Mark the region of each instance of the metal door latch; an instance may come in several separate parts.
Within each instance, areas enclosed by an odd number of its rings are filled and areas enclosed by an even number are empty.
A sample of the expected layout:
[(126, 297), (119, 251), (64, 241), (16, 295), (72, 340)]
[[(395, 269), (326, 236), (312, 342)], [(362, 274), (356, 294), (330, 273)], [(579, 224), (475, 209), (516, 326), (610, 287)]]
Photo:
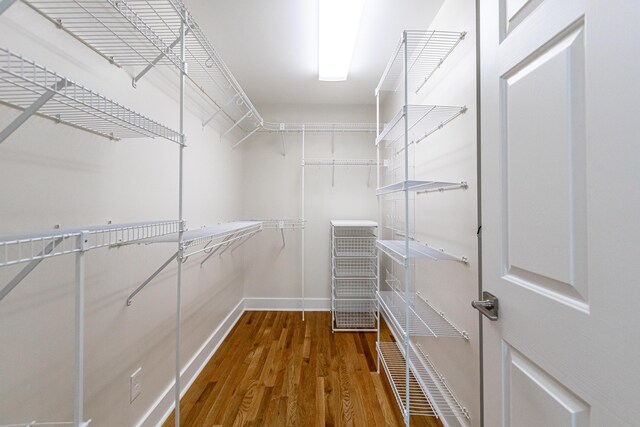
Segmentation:
[(484, 300), (478, 301), (472, 301), (471, 306), (479, 311), (490, 320), (494, 321), (498, 320), (498, 311), (499, 301), (497, 297), (487, 291), (483, 291), (482, 296)]

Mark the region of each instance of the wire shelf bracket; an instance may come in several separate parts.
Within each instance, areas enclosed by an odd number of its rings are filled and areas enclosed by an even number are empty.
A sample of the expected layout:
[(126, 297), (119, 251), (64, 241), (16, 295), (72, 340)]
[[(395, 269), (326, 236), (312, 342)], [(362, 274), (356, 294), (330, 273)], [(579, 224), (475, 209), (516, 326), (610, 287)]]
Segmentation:
[(228, 250), (239, 247), (250, 238), (262, 230), (262, 223), (257, 221), (239, 221), (226, 223), (211, 227), (204, 227), (196, 230), (184, 231), (180, 241), (180, 233), (173, 233), (133, 242), (139, 244), (172, 243), (181, 243), (180, 250), (173, 254), (129, 295), (126, 301), (126, 306), (131, 306), (134, 297), (139, 293), (168, 266), (176, 259), (180, 264), (186, 262), (189, 257), (201, 253), (206, 253), (207, 257), (200, 263), (201, 266), (216, 253), (221, 250), (219, 257)]

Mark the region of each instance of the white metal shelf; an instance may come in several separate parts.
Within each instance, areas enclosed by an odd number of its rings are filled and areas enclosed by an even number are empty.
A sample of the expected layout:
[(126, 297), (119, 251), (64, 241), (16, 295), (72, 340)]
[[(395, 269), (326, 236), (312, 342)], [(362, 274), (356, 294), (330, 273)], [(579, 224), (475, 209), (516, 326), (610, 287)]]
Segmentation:
[[(219, 225), (184, 231), (182, 243), (184, 248), (184, 256), (187, 257), (202, 252), (208, 251), (220, 246), (226, 246), (238, 241), (252, 236), (262, 230), (262, 222), (256, 221), (239, 221), (235, 222), (225, 223)], [(144, 240), (142, 243), (176, 243), (180, 242), (179, 233), (173, 233)], [(198, 246), (204, 246), (204, 248), (193, 249)]]
[(182, 144), (182, 139), (179, 133), (76, 83), (71, 80), (20, 56), (4, 48), (0, 48), (0, 101), (13, 107), (23, 110), (26, 117), (21, 116), (0, 134), (0, 143), (30, 116), (35, 113), (112, 139), (150, 137), (161, 137), (173, 142)]
[(407, 388), (405, 349), (397, 342), (377, 342), (377, 350), (401, 411), (405, 416), (407, 409), (407, 394), (409, 394), (409, 413), (413, 415), (441, 417), (455, 416), (468, 418), (468, 411), (462, 407), (432, 363), (420, 350), (416, 351), (412, 345), (410, 345), (409, 365), (410, 369), (409, 383)]
[(262, 219), (264, 220), (256, 219), (252, 219), (248, 221), (253, 221), (262, 222), (264, 229), (275, 229), (279, 230), (286, 229), (303, 229), (305, 226), (306, 220), (298, 219)]
[[(104, 247), (127, 244), (138, 242), (151, 238), (158, 238), (178, 231), (180, 222), (176, 220), (164, 220), (166, 221), (144, 222), (83, 227), (80, 228), (52, 230), (42, 232), (0, 236), (0, 267), (27, 262), (35, 261), (62, 255)], [(80, 242), (79, 237), (83, 237), (86, 241)]]
[(385, 124), (383, 129), (376, 139), (376, 145), (383, 141), (390, 142), (396, 141), (403, 137), (405, 132), (404, 125), (404, 117), (407, 116), (408, 120), (408, 136), (411, 143), (416, 143), (426, 138), (462, 114), (466, 112), (466, 107), (432, 105), (405, 105), (389, 123)]
[(280, 123), (264, 121), (262, 130), (268, 132), (274, 132), (297, 133), (303, 132), (310, 133), (370, 133), (377, 132), (378, 130), (375, 123), (354, 123), (356, 122), (346, 123)]
[[(394, 327), (403, 334), (409, 334), (413, 336), (444, 338), (462, 338), (467, 339), (467, 334), (461, 331), (450, 322), (442, 313), (438, 311), (427, 301), (417, 294), (413, 293), (408, 294), (408, 299), (403, 292), (393, 291), (378, 291), (377, 297), (381, 307), (387, 314)], [(406, 311), (409, 310), (409, 328), (406, 327)]]
[(409, 253), (407, 257), (405, 241), (403, 240), (378, 240), (377, 243), (378, 248), (398, 262), (401, 263), (408, 259), (427, 259), (435, 261), (443, 260), (448, 261), (456, 261), (466, 263), (467, 259), (464, 257), (460, 257), (449, 254), (442, 250), (435, 249), (422, 243), (415, 241), (409, 241)]
[(422, 192), (444, 191), (454, 189), (462, 189), (467, 188), (467, 182), (462, 182), (458, 183), (434, 181), (428, 181), (408, 180), (406, 181), (402, 181), (379, 188), (376, 191), (376, 195), (381, 195), (403, 191)]
[(349, 236), (354, 234), (351, 234), (360, 230), (370, 235), (375, 236), (375, 233), (372, 233), (370, 229), (377, 227), (377, 222), (368, 220), (332, 220), (331, 223), (334, 227), (334, 235), (340, 236), (338, 235)]
[[(407, 84), (412, 92), (418, 92), (441, 65), (455, 48), (466, 36), (466, 32), (437, 31), (409, 30), (405, 32), (407, 51)], [(388, 91), (398, 91), (403, 90), (404, 74), (404, 66), (403, 49), (404, 41), (402, 38), (396, 47), (376, 89), (376, 93)]]
[(379, 163), (374, 159), (318, 159), (303, 159), (302, 162), (303, 166), (375, 166)]
[[(204, 119), (203, 126), (221, 113), (234, 123), (232, 127), (238, 126), (246, 131), (262, 125), (262, 118), (181, 0), (92, 0), (81, 2), (74, 0), (24, 0), (27, 4), (110, 61), (121, 66), (143, 67), (134, 78), (134, 86), (153, 66), (168, 65), (187, 73), (187, 79), (211, 106), (211, 116)], [(180, 57), (181, 27), (186, 21), (185, 60), (187, 66), (183, 67)]]

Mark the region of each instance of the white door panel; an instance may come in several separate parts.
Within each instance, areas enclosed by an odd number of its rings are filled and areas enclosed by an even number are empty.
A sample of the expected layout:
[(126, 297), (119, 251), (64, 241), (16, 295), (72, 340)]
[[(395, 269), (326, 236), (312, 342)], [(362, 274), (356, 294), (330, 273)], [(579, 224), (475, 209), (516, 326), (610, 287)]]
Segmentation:
[(596, 426), (640, 425), (640, 310), (635, 303), (640, 300), (640, 264), (638, 260), (640, 236), (640, 109), (637, 105), (640, 98), (640, 27), (634, 22), (640, 14), (640, 1), (562, 0), (480, 0), (482, 136), (482, 196), (483, 288), (499, 298), (499, 321), (483, 320), (485, 426)]

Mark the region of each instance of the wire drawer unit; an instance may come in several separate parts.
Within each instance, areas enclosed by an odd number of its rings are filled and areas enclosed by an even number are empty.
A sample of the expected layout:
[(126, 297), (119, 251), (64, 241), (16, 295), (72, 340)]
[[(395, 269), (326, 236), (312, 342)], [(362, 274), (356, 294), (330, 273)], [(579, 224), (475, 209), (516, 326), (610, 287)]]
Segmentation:
[(376, 245), (377, 233), (377, 223), (372, 221), (348, 220), (333, 220), (331, 224), (331, 285), (332, 331), (377, 331), (378, 308), (376, 298), (378, 269), (378, 258)]

